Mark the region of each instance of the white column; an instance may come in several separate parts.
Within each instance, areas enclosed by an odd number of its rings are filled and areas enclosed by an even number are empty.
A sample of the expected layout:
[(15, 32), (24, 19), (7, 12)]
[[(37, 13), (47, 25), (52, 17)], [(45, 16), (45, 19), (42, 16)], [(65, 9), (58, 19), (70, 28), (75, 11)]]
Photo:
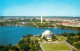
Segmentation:
[(42, 22), (42, 10), (41, 12), (41, 24)]

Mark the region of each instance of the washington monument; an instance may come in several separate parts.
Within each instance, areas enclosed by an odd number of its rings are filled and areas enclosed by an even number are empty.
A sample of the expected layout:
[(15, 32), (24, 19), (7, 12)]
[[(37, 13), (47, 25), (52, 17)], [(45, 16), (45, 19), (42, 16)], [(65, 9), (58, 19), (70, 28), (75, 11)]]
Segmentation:
[(43, 22), (42, 19), (42, 10), (41, 13), (41, 24)]

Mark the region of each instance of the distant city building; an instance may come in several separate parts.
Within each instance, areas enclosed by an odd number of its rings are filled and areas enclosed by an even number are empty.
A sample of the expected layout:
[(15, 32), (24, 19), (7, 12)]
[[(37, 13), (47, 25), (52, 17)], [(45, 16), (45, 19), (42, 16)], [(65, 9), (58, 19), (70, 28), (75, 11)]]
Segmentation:
[(57, 24), (67, 26), (76, 27), (80, 27), (80, 24), (79, 23), (69, 22), (61, 22)]

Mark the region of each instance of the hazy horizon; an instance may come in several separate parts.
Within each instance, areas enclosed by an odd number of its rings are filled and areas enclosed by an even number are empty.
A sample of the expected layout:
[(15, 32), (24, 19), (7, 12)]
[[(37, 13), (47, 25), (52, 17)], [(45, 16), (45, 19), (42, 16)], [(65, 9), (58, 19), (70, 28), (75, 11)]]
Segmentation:
[[(42, 16), (45, 17), (80, 17), (80, 16)], [(0, 16), (1, 17), (28, 17), (26, 16)], [(38, 16), (41, 17), (41, 16), (42, 15)], [(30, 17), (30, 16), (29, 15), (29, 17)], [(34, 16), (33, 15), (33, 17), (34, 17)], [(36, 17), (36, 16), (35, 15), (35, 17)]]

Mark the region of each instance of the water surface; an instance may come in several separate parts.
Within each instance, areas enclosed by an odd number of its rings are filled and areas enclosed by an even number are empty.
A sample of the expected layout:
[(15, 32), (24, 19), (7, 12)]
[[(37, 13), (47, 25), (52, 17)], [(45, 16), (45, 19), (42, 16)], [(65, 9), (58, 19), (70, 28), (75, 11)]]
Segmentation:
[(58, 33), (60, 34), (64, 32), (69, 33), (75, 33), (79, 32), (75, 30), (63, 29), (55, 28), (57, 29), (51, 28), (36, 28), (32, 27), (20, 26), (1, 26), (0, 29), (0, 45), (7, 45), (11, 44), (14, 45), (18, 43), (23, 36), (24, 35), (31, 34), (35, 35), (39, 35), (40, 34), (46, 30), (50, 30), (51, 32), (55, 34)]

